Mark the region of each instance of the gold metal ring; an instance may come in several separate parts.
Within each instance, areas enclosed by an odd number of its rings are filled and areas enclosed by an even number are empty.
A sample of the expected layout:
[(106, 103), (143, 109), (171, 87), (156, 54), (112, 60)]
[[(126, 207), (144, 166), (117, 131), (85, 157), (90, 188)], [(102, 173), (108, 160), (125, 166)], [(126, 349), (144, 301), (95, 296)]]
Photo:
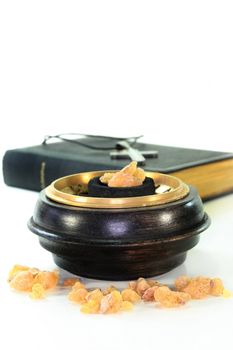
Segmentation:
[(175, 201), (184, 197), (189, 193), (189, 187), (179, 179), (175, 177), (155, 172), (145, 172), (147, 177), (151, 177), (154, 181), (156, 185), (167, 185), (172, 189), (165, 193), (142, 196), (138, 197), (116, 198), (107, 198), (91, 197), (83, 195), (75, 195), (63, 192), (62, 190), (66, 187), (79, 185), (87, 187), (89, 180), (94, 177), (103, 175), (106, 172), (114, 172), (111, 170), (102, 171), (88, 172), (75, 174), (60, 178), (51, 183), (45, 190), (46, 196), (51, 199), (57, 202), (72, 206), (91, 208), (106, 208), (110, 209), (115, 208), (129, 208), (144, 207), (164, 204)]

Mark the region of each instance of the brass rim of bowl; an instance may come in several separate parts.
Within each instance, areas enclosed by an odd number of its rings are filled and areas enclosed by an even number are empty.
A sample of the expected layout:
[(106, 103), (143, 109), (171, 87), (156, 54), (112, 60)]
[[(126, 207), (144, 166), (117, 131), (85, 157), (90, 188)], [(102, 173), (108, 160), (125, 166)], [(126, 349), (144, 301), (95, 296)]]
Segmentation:
[(164, 204), (175, 201), (185, 197), (189, 192), (189, 187), (178, 178), (160, 173), (154, 172), (145, 172), (146, 176), (152, 178), (156, 185), (166, 185), (172, 188), (170, 191), (165, 193), (135, 197), (113, 198), (90, 197), (82, 195), (75, 195), (63, 192), (62, 190), (66, 187), (77, 185), (87, 186), (89, 180), (94, 177), (103, 175), (106, 172), (115, 172), (111, 170), (106, 170), (104, 171), (87, 172), (75, 174), (60, 178), (51, 183), (45, 190), (46, 196), (56, 202), (72, 206), (91, 208), (103, 208), (107, 209), (118, 208), (132, 208), (152, 206)]

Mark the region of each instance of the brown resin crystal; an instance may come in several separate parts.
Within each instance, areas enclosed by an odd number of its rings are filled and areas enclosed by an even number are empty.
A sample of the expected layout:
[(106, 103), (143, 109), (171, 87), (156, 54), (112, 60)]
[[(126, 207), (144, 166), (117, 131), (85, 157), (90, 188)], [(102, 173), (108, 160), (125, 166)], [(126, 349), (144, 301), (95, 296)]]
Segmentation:
[(100, 177), (100, 181), (105, 184), (106, 184), (110, 187), (131, 187), (138, 186), (142, 185), (142, 184), (145, 179), (145, 173), (143, 169), (139, 168), (137, 168), (137, 163), (136, 161), (132, 161), (131, 163), (119, 171), (114, 173), (106, 173), (102, 176)]
[(134, 281), (129, 282), (128, 287), (120, 291), (114, 286), (110, 286), (103, 290), (99, 288), (89, 290), (78, 278), (69, 278), (65, 280), (58, 285), (59, 276), (57, 271), (50, 272), (48, 271), (41, 271), (38, 269), (20, 265), (15, 265), (11, 270), (8, 277), (8, 281), (11, 287), (17, 291), (26, 292), (33, 299), (43, 299), (48, 291), (58, 286), (72, 287), (68, 295), (68, 299), (73, 302), (81, 305), (81, 312), (89, 314), (110, 314), (119, 312), (132, 310), (135, 303), (142, 301), (147, 302), (153, 302), (157, 306), (161, 306), (167, 308), (182, 306), (192, 299), (201, 299), (208, 296), (219, 296), (228, 297), (233, 296), (231, 292), (225, 290), (221, 279), (204, 277), (200, 276), (193, 278), (186, 276), (181, 276), (176, 279), (174, 283), (175, 291), (155, 280), (147, 279), (141, 277)]
[(179, 291), (185, 292), (189, 294), (190, 294), (191, 298), (194, 299), (201, 299), (207, 297), (208, 295), (219, 296), (223, 294), (224, 287), (223, 286), (221, 279), (217, 278), (212, 279), (207, 277), (199, 276), (195, 278), (189, 278), (186, 276), (180, 276), (180, 277), (176, 279), (175, 284), (176, 289)]

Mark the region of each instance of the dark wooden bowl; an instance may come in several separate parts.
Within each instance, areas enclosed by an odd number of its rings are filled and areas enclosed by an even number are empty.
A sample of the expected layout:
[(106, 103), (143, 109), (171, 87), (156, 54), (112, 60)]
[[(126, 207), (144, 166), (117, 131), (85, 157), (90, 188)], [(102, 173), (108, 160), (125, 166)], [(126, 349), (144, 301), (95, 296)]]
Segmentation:
[(113, 280), (124, 280), (135, 279), (141, 276), (148, 277), (162, 274), (181, 264), (185, 260), (187, 251), (194, 247), (199, 241), (200, 233), (206, 229), (210, 223), (208, 216), (204, 212), (202, 202), (196, 190), (190, 186), (189, 193), (182, 198), (165, 204), (130, 208), (91, 208), (62, 204), (47, 197), (45, 189), (41, 192), (33, 215), (28, 224), (29, 229), (39, 236), (40, 245), (51, 252), (57, 265), (77, 275), (98, 279)]

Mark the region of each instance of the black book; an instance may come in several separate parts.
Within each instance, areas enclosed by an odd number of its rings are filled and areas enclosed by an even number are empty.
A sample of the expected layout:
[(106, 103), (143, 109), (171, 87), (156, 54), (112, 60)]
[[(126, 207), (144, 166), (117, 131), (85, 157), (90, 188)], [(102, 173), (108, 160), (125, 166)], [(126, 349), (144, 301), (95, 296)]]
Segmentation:
[[(5, 154), (3, 160), (3, 170), (4, 180), (7, 185), (17, 187), (38, 191), (46, 187), (54, 180), (61, 177), (75, 173), (98, 170), (109, 170), (120, 169), (130, 162), (130, 159), (111, 159), (110, 154), (110, 148), (114, 149), (117, 141), (112, 139), (98, 139), (86, 137), (83, 142), (90, 146), (100, 147), (104, 149), (91, 149), (79, 144), (75, 144), (70, 142), (63, 142), (47, 143), (31, 147), (9, 150)], [(233, 191), (233, 154), (231, 153), (192, 149), (141, 143), (138, 142), (133, 146), (142, 152), (150, 150), (158, 151), (158, 157), (147, 159), (145, 165), (141, 167), (149, 171), (155, 171), (169, 174), (177, 176), (187, 183), (196, 186), (203, 199), (207, 199), (225, 194)]]

